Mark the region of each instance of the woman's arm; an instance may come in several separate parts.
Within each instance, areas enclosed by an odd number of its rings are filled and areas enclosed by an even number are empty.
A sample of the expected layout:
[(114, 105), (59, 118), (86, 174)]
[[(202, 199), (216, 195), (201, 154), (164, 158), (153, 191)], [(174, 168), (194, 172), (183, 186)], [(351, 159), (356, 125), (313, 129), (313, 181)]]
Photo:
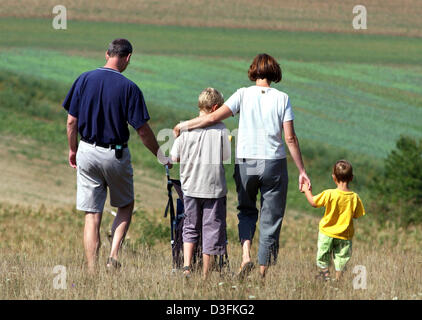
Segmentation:
[(176, 125), (173, 130), (174, 136), (177, 137), (180, 135), (180, 130), (192, 130), (198, 128), (202, 128), (207, 127), (225, 119), (233, 115), (231, 110), (227, 105), (223, 104), (222, 106), (215, 111), (211, 113), (201, 116), (195, 118), (187, 121), (182, 122)]
[(299, 145), (298, 139), (295, 133), (293, 121), (288, 121), (283, 123), (284, 135), (286, 144), (293, 159), (295, 164), (299, 171), (299, 189), (301, 192), (303, 183), (307, 183), (310, 190), (311, 184), (310, 180), (307, 175), (305, 170)]

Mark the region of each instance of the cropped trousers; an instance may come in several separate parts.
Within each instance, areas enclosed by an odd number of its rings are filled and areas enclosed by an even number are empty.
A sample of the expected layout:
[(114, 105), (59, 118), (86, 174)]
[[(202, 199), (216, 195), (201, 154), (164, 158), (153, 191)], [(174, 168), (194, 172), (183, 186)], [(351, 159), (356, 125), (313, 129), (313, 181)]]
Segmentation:
[(238, 197), (238, 222), (239, 239), (242, 245), (245, 240), (253, 241), (259, 214), (256, 204), (258, 192), (260, 192), (260, 208), (258, 261), (259, 265), (267, 266), (276, 262), (279, 249), (279, 237), (285, 210), (288, 182), (287, 163), (286, 159), (237, 159), (234, 175)]

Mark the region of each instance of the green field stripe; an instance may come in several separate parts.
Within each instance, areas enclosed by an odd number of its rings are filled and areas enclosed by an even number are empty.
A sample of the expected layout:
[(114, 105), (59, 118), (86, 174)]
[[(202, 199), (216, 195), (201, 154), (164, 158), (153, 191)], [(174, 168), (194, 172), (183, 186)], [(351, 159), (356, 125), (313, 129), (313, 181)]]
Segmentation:
[[(338, 87), (351, 88), (359, 92), (380, 96), (387, 100), (391, 100), (395, 102), (402, 102), (417, 106), (422, 108), (422, 92), (418, 83), (410, 83), (406, 86), (400, 85), (404, 83), (396, 80), (397, 74), (385, 72), (384, 77), (368, 79), (360, 75), (361, 73), (356, 72), (352, 75), (345, 71), (340, 72), (331, 66), (321, 67), (316, 70), (314, 64), (304, 65), (303, 63), (300, 68), (291, 68), (291, 72), (297, 76), (307, 77), (323, 83), (330, 83), (334, 84)], [(342, 64), (346, 67), (347, 67), (347, 64)], [(382, 70), (384, 69), (379, 67), (377, 68)]]
[[(395, 91), (392, 98), (389, 86), (376, 82), (372, 85), (369, 80), (377, 78), (371, 75), (371, 68), (364, 64), (343, 64), (352, 75), (339, 73), (337, 63), (325, 63), (320, 66), (313, 62), (302, 62), (283, 60), (284, 80), (273, 86), (289, 94), (295, 111), (298, 131), (304, 138), (315, 139), (335, 147), (344, 147), (355, 152), (362, 152), (377, 157), (384, 157), (394, 146), (395, 141), (401, 133), (408, 134), (415, 137), (422, 137), (422, 129), (420, 125), (422, 114), (418, 99), (409, 99), (413, 91), (408, 92), (402, 88)], [(247, 79), (247, 71), (250, 61), (237, 59), (205, 57), (150, 55), (134, 55), (128, 70), (124, 74), (140, 86), (144, 93), (148, 106), (160, 106), (173, 111), (182, 110), (181, 118), (166, 123), (170, 128), (179, 121), (198, 114), (197, 103), (198, 95), (205, 87), (212, 86), (222, 91), (226, 99), (240, 87), (253, 84)], [(90, 58), (48, 50), (25, 49), (14, 49), (12, 55), (9, 49), (0, 51), (0, 68), (21, 74), (55, 81), (68, 88), (80, 73), (93, 69), (104, 64), (102, 57)], [(386, 66), (377, 66), (378, 74), (385, 73), (394, 78), (390, 71), (400, 68)], [(237, 124), (238, 118), (229, 118), (228, 125), (234, 128)], [(363, 80), (357, 76), (361, 73), (368, 75)], [(21, 112), (32, 114), (35, 110), (29, 109)], [(403, 72), (397, 72), (398, 77), (403, 77)], [(413, 88), (413, 82), (408, 82), (409, 87)], [(415, 70), (412, 75), (417, 75)], [(416, 95), (421, 95), (419, 90)]]
[(413, 66), (411, 67), (383, 65), (381, 69), (379, 65), (357, 64), (331, 63), (327, 65), (323, 63), (310, 65), (309, 68), (315, 68), (321, 73), (338, 76), (346, 76), (351, 79), (361, 81), (370, 84), (375, 83), (380, 86), (390, 88), (395, 88), (409, 91), (421, 95), (422, 77), (422, 66)]
[(331, 118), (339, 119), (348, 118), (354, 114), (360, 115), (365, 114), (365, 118), (358, 121), (371, 121), (383, 118), (393, 117), (399, 119), (405, 119), (407, 125), (419, 125), (418, 118), (422, 117), (422, 110), (418, 107), (402, 101), (398, 102), (384, 97), (380, 94), (378, 95), (357, 90), (350, 86), (342, 86), (335, 83), (325, 83), (314, 79), (314, 83), (290, 83), (286, 88), (290, 95), (294, 104), (322, 114), (330, 114)]

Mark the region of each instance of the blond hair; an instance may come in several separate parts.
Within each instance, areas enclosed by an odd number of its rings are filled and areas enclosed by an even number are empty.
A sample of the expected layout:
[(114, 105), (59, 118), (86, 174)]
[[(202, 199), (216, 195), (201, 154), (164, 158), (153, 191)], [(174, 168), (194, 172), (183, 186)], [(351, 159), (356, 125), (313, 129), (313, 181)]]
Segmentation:
[(213, 88), (210, 87), (205, 89), (200, 93), (198, 100), (198, 105), (199, 109), (203, 110), (210, 111), (214, 105), (218, 105), (218, 109), (224, 102), (223, 95), (217, 90)]

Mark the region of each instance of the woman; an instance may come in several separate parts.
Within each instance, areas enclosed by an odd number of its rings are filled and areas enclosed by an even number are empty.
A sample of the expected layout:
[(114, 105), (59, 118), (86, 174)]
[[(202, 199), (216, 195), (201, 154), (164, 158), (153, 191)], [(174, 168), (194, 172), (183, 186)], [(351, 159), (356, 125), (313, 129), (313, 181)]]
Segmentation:
[(272, 82), (279, 82), (282, 77), (281, 68), (274, 58), (266, 54), (259, 54), (254, 59), (248, 71), (248, 77), (256, 85), (237, 90), (217, 111), (179, 124), (174, 129), (175, 136), (179, 136), (181, 128), (190, 130), (209, 126), (217, 122), (240, 113), (237, 141), (235, 171), (234, 176), (238, 197), (239, 238), (242, 246), (243, 254), (239, 275), (243, 277), (254, 267), (251, 261), (250, 251), (258, 217), (256, 202), (258, 190), (261, 194), (260, 236), (259, 242), (258, 259), (261, 277), (264, 277), (273, 255), (275, 263), (277, 257), (279, 245), (279, 236), (286, 203), (287, 188), (288, 180), (286, 156), (282, 139), (283, 131), (285, 141), (291, 155), (299, 171), (299, 191), (304, 183), (308, 183), (310, 189), (310, 181), (305, 170), (298, 141), (295, 132), (293, 122), (294, 117), (288, 95), (270, 86)]

